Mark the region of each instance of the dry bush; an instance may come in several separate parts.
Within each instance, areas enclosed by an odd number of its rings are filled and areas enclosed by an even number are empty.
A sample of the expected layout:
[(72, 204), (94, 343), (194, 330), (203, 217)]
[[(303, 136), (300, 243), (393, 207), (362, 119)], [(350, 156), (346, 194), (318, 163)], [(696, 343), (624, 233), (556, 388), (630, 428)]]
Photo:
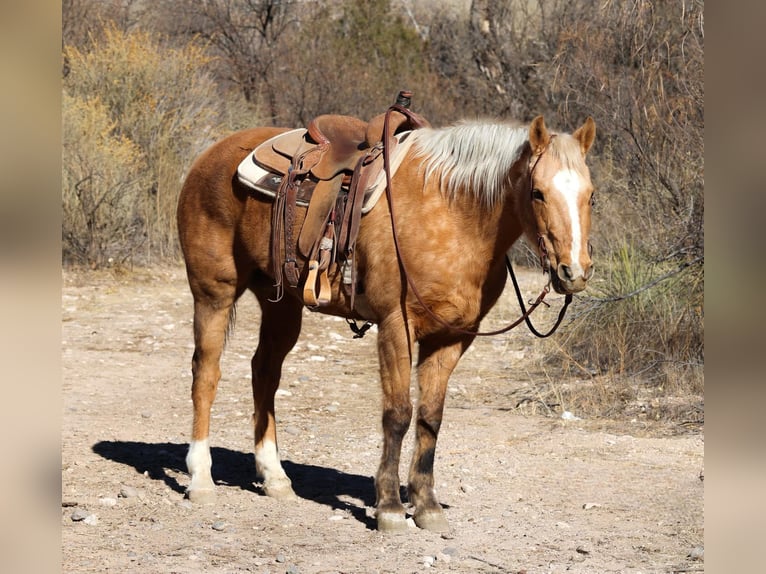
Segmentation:
[[(64, 93), (81, 102), (98, 102), (110, 120), (112, 135), (130, 142), (139, 150), (145, 164), (146, 176), (141, 180), (143, 189), (130, 195), (135, 216), (131, 230), (123, 230), (122, 239), (128, 243), (124, 249), (143, 262), (178, 256), (175, 222), (175, 210), (178, 193), (186, 169), (199, 153), (221, 135), (227, 118), (223, 111), (222, 100), (214, 82), (205, 69), (210, 60), (203, 45), (191, 43), (179, 49), (166, 48), (148, 32), (124, 32), (111, 25), (104, 30), (102, 39), (93, 39), (86, 49), (67, 47), (64, 51), (70, 68), (64, 80)], [(80, 140), (65, 142), (73, 153), (64, 159), (64, 172), (73, 168), (68, 158), (81, 153), (73, 147), (86, 144)], [(65, 198), (71, 196), (74, 190), (64, 189)], [(65, 237), (65, 243), (75, 239)], [(68, 121), (77, 121), (73, 115)]]
[(666, 263), (654, 263), (627, 244), (603, 263), (609, 274), (593, 286), (594, 295), (582, 298), (574, 307), (573, 320), (560, 343), (572, 355), (568, 358), (589, 373), (610, 373), (623, 376), (640, 377), (649, 384), (679, 391), (685, 388), (694, 393), (701, 392), (704, 345), (703, 339), (702, 290), (695, 273), (681, 273)]
[(396, 95), (401, 88), (412, 89), (416, 94), (413, 108), (422, 112), (420, 105), (427, 99), (419, 88), (428, 74), (423, 55), (422, 40), (402, 16), (391, 11), (390, 2), (345, 0), (319, 7), (310, 20), (310, 32), (285, 38), (288, 56), (283, 62), (286, 72), (280, 92), (283, 96), (284, 114), (290, 122), (305, 125), (313, 116), (323, 113), (338, 113), (356, 116), (367, 119), (382, 112), (393, 103)]
[(111, 119), (108, 108), (96, 97), (83, 99), (65, 94), (62, 103), (63, 139), (63, 179), (62, 218), (63, 255), (65, 261), (95, 267), (124, 263), (140, 245), (143, 237), (141, 215), (137, 207), (143, 190), (148, 184), (145, 159), (139, 147), (128, 138), (115, 133), (115, 122)]
[[(595, 13), (587, 1), (580, 9), (581, 16), (564, 28), (555, 60), (554, 86), (559, 94), (559, 112), (563, 118), (578, 118), (587, 113), (597, 120), (601, 142), (596, 159), (606, 202), (616, 200), (612, 211), (630, 217), (630, 240), (651, 251), (653, 258), (682, 258), (702, 255), (702, 226), (704, 175), (704, 32), (701, 2), (680, 1), (656, 3), (642, 0), (628, 3), (607, 2)], [(626, 226), (617, 219), (613, 237), (624, 237)]]
[[(400, 88), (410, 88), (421, 96), (418, 101), (425, 102), (428, 83), (422, 40), (401, 14), (392, 10), (388, 1), (372, 0), (341, 0), (321, 2), (293, 2), (241, 0), (212, 0), (188, 7), (182, 22), (166, 22), (165, 28), (180, 37), (197, 34), (208, 40), (220, 58), (219, 79), (235, 84), (246, 98), (267, 112), (268, 122), (274, 125), (298, 126), (307, 124), (314, 116), (325, 113), (339, 113), (368, 118), (382, 111), (391, 104)], [(163, 5), (166, 14), (177, 13), (177, 2), (166, 0)]]
[(134, 6), (138, 4), (141, 0), (62, 0), (61, 6), (62, 24), (62, 41), (64, 46), (84, 47), (95, 37), (101, 37), (105, 21), (114, 23), (121, 29), (127, 29), (135, 23), (132, 15)]

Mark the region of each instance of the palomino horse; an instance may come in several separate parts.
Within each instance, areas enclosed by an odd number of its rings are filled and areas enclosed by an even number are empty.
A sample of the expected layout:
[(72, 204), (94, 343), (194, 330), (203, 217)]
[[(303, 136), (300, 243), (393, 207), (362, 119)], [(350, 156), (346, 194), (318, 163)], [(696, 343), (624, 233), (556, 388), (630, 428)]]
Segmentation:
[[(434, 460), (449, 375), (473, 340), (481, 321), (499, 298), (506, 281), (505, 253), (523, 233), (536, 245), (556, 292), (570, 294), (583, 290), (593, 271), (588, 238), (593, 190), (585, 157), (595, 138), (595, 124), (590, 117), (574, 133), (551, 133), (540, 116), (526, 126), (481, 122), (465, 122), (443, 128), (424, 127), (411, 132), (412, 144), (390, 183), (391, 196), (380, 200), (362, 219), (354, 256), (360, 287), (357, 308), (352, 309), (338, 268), (330, 268), (332, 299), (319, 312), (376, 323), (381, 386), (383, 449), (375, 480), (377, 529), (386, 531), (406, 529), (406, 513), (400, 497), (399, 465), (402, 441), (411, 424), (410, 380), (414, 348), (418, 344), (416, 371), (420, 392), (416, 415), (416, 443), (406, 485), (417, 526), (438, 532), (449, 527), (434, 490)], [(281, 264), (272, 260), (272, 201), (242, 185), (236, 177), (237, 165), (261, 142), (287, 130), (263, 127), (240, 131), (211, 146), (195, 161), (182, 188), (177, 212), (180, 238), (194, 302), (193, 429), (186, 463), (191, 476), (187, 494), (194, 503), (214, 501), (209, 440), (210, 411), (220, 377), (220, 359), (236, 301), (248, 289), (254, 293), (262, 310), (258, 347), (252, 358), (256, 471), (267, 495), (286, 500), (296, 497), (278, 456), (274, 395), (279, 385), (283, 361), (300, 336), (303, 305), (299, 291), (288, 285), (282, 297), (275, 297), (275, 265)], [(392, 235), (392, 210), (399, 246)]]

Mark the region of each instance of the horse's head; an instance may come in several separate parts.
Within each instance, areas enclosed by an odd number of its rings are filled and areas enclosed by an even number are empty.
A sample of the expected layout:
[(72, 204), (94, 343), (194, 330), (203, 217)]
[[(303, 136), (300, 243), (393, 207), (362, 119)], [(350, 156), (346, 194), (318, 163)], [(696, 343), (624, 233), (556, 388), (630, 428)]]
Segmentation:
[(526, 230), (527, 235), (536, 243), (544, 267), (549, 270), (553, 287), (556, 292), (566, 294), (582, 291), (593, 274), (589, 237), (591, 212), (594, 190), (584, 158), (595, 138), (595, 122), (589, 117), (581, 127), (571, 134), (551, 134), (546, 127), (542, 116), (537, 116), (529, 126), (529, 141), (531, 148), (529, 163), (528, 191), (531, 202), (534, 225)]

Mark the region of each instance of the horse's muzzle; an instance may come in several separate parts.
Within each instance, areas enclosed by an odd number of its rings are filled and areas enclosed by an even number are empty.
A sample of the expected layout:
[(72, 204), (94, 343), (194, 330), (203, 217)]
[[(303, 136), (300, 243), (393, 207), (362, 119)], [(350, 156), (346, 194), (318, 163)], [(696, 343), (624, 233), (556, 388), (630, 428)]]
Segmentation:
[(580, 292), (585, 289), (588, 281), (593, 275), (594, 269), (590, 262), (581, 272), (574, 271), (572, 267), (563, 263), (559, 263), (555, 274), (551, 273), (551, 282), (555, 291), (560, 294), (574, 294)]

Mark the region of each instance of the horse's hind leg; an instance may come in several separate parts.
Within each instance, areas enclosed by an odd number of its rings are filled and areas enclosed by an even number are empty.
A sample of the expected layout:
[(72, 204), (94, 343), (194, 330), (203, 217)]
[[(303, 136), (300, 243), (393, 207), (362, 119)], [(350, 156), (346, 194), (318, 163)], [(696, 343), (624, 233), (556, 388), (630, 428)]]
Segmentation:
[(237, 290), (234, 281), (212, 280), (206, 283), (190, 277), (190, 284), (194, 298), (194, 334), (195, 348), (192, 360), (192, 379), (193, 421), (192, 438), (186, 460), (187, 468), (191, 476), (190, 484), (187, 490), (187, 496), (191, 501), (201, 503), (212, 503), (215, 499), (214, 486), (211, 473), (212, 462), (209, 445), (210, 413), (221, 374), (220, 367), (220, 360), (224, 345), (232, 308), (237, 296)]
[(280, 382), (283, 361), (296, 342), (300, 334), (302, 318), (302, 303), (286, 295), (278, 302), (268, 301), (266, 294), (256, 291), (262, 313), (258, 347), (252, 359), (252, 386), (255, 411), (253, 415), (255, 442), (255, 453), (256, 471), (262, 481), (264, 494), (279, 499), (292, 499), (296, 498), (289, 479), (281, 465), (277, 443), (274, 397)]
[(440, 532), (448, 530), (449, 526), (435, 493), (433, 471), (437, 439), (442, 420), (445, 396), (449, 377), (472, 338), (467, 338), (449, 345), (444, 345), (434, 341), (421, 341), (420, 345), (417, 372), (420, 394), (417, 411), (416, 430), (416, 444), (409, 472), (408, 489), (409, 499), (415, 510), (413, 518), (417, 526), (428, 530)]

